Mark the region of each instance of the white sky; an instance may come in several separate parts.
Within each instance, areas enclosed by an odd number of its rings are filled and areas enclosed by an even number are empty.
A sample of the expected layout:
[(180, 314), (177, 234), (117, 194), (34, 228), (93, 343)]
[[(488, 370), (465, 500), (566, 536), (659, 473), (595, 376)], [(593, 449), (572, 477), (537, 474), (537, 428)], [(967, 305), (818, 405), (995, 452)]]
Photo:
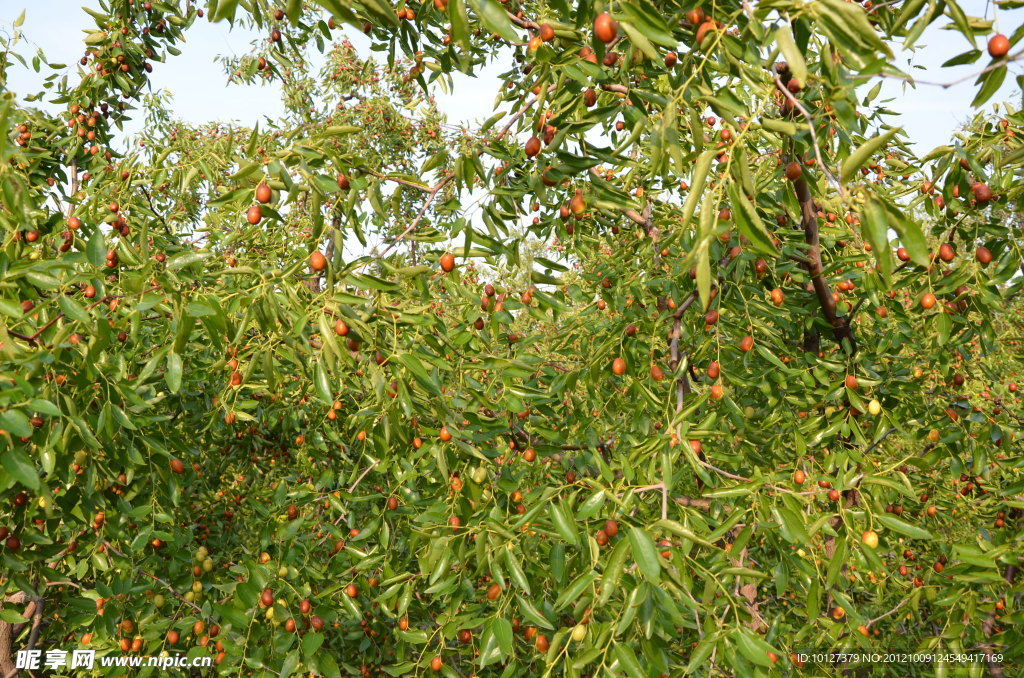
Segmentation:
[[(194, 123), (211, 120), (234, 121), (250, 126), (264, 115), (273, 116), (282, 110), (275, 86), (228, 86), (221, 65), (213, 61), (219, 55), (248, 53), (251, 40), (265, 36), (240, 30), (230, 31), (228, 22), (213, 24), (202, 18), (188, 32), (180, 55), (163, 64), (155, 63), (152, 78), (153, 87), (170, 91), (175, 97), (171, 108), (177, 116)], [(951, 133), (973, 114), (969, 106), (974, 91), (973, 79), (948, 89), (922, 85), (915, 90), (897, 81), (886, 80), (881, 98), (893, 97), (888, 107), (904, 115), (901, 120), (920, 153), (948, 142)], [(74, 65), (84, 52), (83, 29), (95, 25), (81, 8), (82, 0), (0, 0), (0, 30), (10, 36), (12, 22), (27, 8), (25, 23), (21, 28), (30, 44), (42, 48), (50, 62)], [(907, 70), (909, 62), (926, 68), (912, 71), (919, 79), (948, 82), (977, 71), (989, 62), (986, 54), (974, 65), (940, 70), (940, 64), (969, 47), (966, 40), (959, 33), (932, 28), (920, 39), (917, 53), (897, 53), (895, 64)], [(448, 96), (437, 90), (436, 102), (452, 123), (489, 118), (500, 83), (496, 77), (507, 65), (487, 67), (473, 83), (466, 76), (456, 75), (456, 91)], [(1002, 89), (990, 102), (1009, 100), (1014, 107), (1022, 106), (1014, 77), (1024, 71), (1024, 64), (1013, 64)], [(36, 89), (41, 77), (51, 71), (40, 73), (11, 71), (10, 88), (22, 95)], [(999, 11), (996, 27), (1010, 36), (1024, 18), (1024, 11)], [(985, 0), (961, 0), (960, 5), (969, 16), (992, 16), (994, 8)], [(365, 37), (347, 26), (343, 31), (364, 55), (370, 54)], [(22, 54), (29, 57), (35, 51), (22, 45)], [(979, 47), (984, 48), (984, 39), (979, 38)], [(334, 33), (341, 40), (341, 28)]]

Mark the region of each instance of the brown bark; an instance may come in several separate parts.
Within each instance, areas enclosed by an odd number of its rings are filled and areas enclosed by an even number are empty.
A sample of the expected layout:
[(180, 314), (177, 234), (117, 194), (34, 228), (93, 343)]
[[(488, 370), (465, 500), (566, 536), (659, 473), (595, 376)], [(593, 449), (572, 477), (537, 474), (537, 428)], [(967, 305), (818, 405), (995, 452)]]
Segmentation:
[[(820, 305), (822, 313), (827, 321), (832, 327), (835, 339), (841, 346), (847, 341), (851, 355), (857, 351), (857, 343), (847, 318), (838, 316), (835, 301), (830, 288), (822, 273), (822, 264), (817, 217), (809, 187), (805, 179), (801, 178), (795, 182), (795, 188), (801, 208), (801, 225), (809, 250), (807, 254), (809, 262), (806, 267), (811, 277), (811, 283)], [(805, 350), (814, 344), (815, 340), (805, 335)]]
[[(16, 650), (13, 646), (14, 641), (28, 623), (14, 624), (0, 621), (0, 678), (12, 678), (18, 675), (19, 671), (15, 667), (15, 658)], [(40, 598), (31, 598), (23, 592), (19, 592), (4, 599), (4, 603), (12, 603), (16, 605), (27, 603), (22, 615), (31, 621), (31, 630), (25, 647), (20, 649), (29, 650), (34, 649), (42, 626), (44, 600)]]

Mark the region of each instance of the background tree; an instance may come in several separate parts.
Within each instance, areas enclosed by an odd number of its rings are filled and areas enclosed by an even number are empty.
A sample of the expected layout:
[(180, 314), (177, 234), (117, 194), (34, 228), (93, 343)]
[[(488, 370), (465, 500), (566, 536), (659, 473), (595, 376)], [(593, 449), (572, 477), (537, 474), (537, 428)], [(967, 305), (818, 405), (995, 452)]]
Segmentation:
[[(857, 3), (512, 3), (454, 0), (392, 6), (377, 1), (107, 2), (96, 9), (78, 74), (50, 79), (46, 98), (66, 109), (56, 118), (3, 91), (0, 141), (1, 325), (0, 580), (8, 596), (0, 620), (0, 674), (16, 648), (86, 645), (103, 653), (213, 655), (222, 674), (411, 675), (758, 675), (791, 670), (802, 650), (998, 651), (1004, 660), (972, 665), (972, 674), (1015, 675), (1021, 664), (1021, 501), (1020, 224), (1021, 114), (1007, 104), (979, 116), (956, 138), (919, 159), (878, 97), (880, 78), (913, 79), (893, 66), (893, 51), (913, 46), (927, 25), (946, 20), (976, 48), (948, 62), (978, 64), (976, 106), (991, 99), (1018, 58), (1009, 39), (953, 2)], [(172, 57), (197, 19), (256, 26), (268, 38), (223, 66), (234, 81), (279, 80), (286, 114), (250, 130), (216, 121), (199, 128), (176, 121), (162, 98), (147, 98), (142, 142), (116, 154), (112, 142), (149, 81), (150, 63)], [(446, 126), (429, 94), (495, 59), (509, 64), (493, 117), (473, 131)], [(338, 35), (342, 24), (364, 31), (388, 64), (363, 60)], [(5, 41), (0, 80), (26, 61)], [(311, 49), (327, 53), (324, 73), (311, 73)], [(908, 667), (873, 665), (872, 671), (904, 675)]]

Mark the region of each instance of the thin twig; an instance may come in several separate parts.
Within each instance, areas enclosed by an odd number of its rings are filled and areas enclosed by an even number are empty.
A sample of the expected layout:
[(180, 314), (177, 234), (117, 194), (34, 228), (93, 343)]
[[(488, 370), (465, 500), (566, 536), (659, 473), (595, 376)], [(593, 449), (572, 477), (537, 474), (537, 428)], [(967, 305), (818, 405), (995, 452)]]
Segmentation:
[[(524, 115), (539, 99), (540, 95), (539, 94), (532, 97), (521, 107), (519, 111), (512, 116), (504, 127), (498, 132), (494, 138), (496, 140), (500, 139), (506, 135), (518, 119)], [(553, 84), (548, 87), (546, 91), (553, 91), (557, 86)]]
[(869, 627), (876, 622), (893, 614), (912, 598), (908, 596), (902, 599), (896, 606), (887, 612), (875, 618), (866, 621), (864, 626)]
[(884, 433), (882, 435), (879, 439), (872, 443), (864, 450), (863, 454), (865, 455), (869, 453), (879, 445), (890, 435), (897, 430), (895, 427), (891, 427)]
[[(179, 593), (167, 582), (159, 577), (131, 563), (136, 572), (143, 574), (162, 585), (175, 596), (191, 607), (201, 615), (205, 617), (206, 615), (202, 609)], [(117, 549), (105, 539), (102, 544), (110, 551), (119, 557), (124, 558), (130, 561), (128, 557)]]
[(811, 141), (817, 161), (826, 175), (827, 178), (840, 195), (845, 197), (846, 191), (838, 180), (823, 160), (817, 137), (815, 130), (815, 120), (806, 109), (793, 95), (789, 90), (781, 81), (777, 73), (773, 67), (773, 73), (774, 81), (778, 89), (804, 117), (808, 123)]
[(428, 189), (428, 196), (416, 217), (408, 227), (391, 243), (378, 255), (381, 259), (401, 241), (409, 234), (414, 231), (439, 192), (454, 178), (454, 173), (450, 173), (436, 184)]
[(917, 80), (911, 76), (906, 76), (882, 73), (860, 76), (866, 79), (873, 77), (879, 77), (899, 80), (910, 83), (914, 85), (920, 85), (935, 86), (944, 89), (948, 89), (954, 86), (985, 74), (991, 71), (1020, 60), (1024, 57), (1024, 50), (1016, 54), (992, 63), (985, 68), (978, 71), (952, 81), (946, 82), (941, 82)]
[(348, 489), (348, 493), (351, 494), (361, 482), (370, 471), (379, 463), (377, 460), (374, 460), (361, 474), (355, 481)]

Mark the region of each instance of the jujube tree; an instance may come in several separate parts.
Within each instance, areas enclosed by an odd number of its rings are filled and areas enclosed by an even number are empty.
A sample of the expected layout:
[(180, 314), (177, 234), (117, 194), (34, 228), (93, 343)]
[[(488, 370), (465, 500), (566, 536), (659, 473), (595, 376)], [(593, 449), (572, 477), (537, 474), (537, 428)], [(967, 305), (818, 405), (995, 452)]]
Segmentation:
[[(918, 158), (879, 90), (883, 78), (914, 82), (895, 57), (944, 20), (972, 46), (946, 65), (976, 64), (975, 107), (993, 98), (1019, 55), (991, 21), (966, 15), (959, 4), (818, 2), (590, 3), (440, 0), (392, 6), (379, 0), (154, 2), (100, 1), (77, 69), (38, 61), (58, 74), (38, 97), (3, 95), (0, 181), (3, 197), (0, 525), (5, 603), (0, 623), (0, 674), (16, 649), (82, 645), (104, 653), (213, 655), (222, 674), (414, 675), (760, 675), (796, 669), (826, 675), (835, 667), (801, 665), (801, 650), (997, 651), (1004, 659), (969, 670), (1012, 673), (1021, 663), (1021, 358), (1020, 114), (1008, 104), (978, 115), (948, 143)], [(197, 20), (228, 21), (260, 31), (251, 53), (222, 62), (230, 80), (279, 86), (285, 114), (256, 127), (184, 124), (157, 94), (141, 101), (148, 122), (135, 145), (115, 144), (121, 126)], [(449, 126), (430, 97), (495, 59), (507, 65), (492, 117), (474, 128)], [(342, 36), (360, 30), (385, 60), (365, 60)], [(24, 60), (5, 38), (0, 81)], [(40, 97), (61, 108), (59, 116), (31, 106)]]

